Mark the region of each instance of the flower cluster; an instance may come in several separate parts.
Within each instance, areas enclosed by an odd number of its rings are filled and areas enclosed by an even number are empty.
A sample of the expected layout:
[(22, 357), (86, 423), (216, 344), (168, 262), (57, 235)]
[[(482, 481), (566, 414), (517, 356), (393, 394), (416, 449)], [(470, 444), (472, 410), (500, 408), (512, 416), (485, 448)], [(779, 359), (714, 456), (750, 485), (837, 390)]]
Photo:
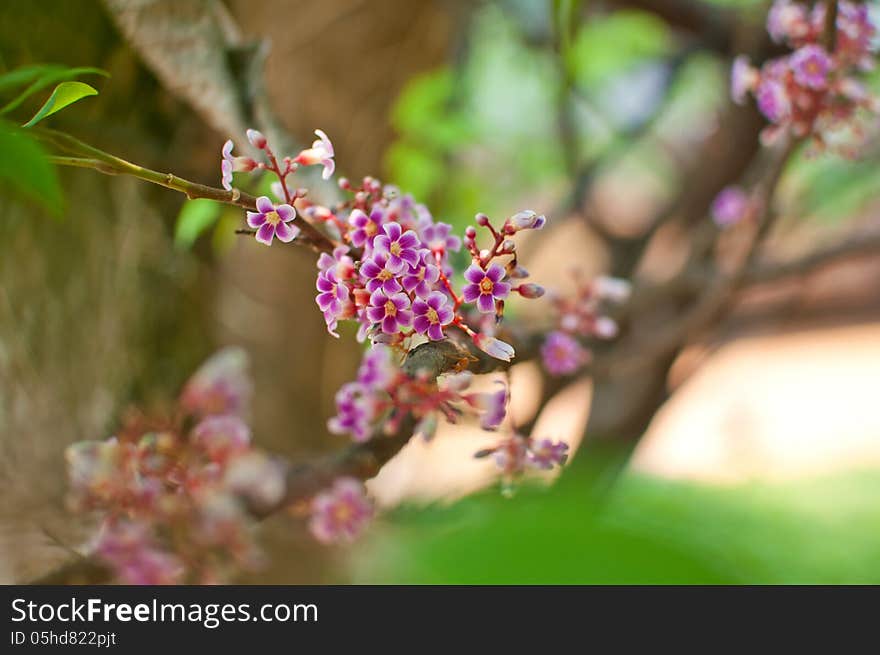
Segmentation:
[(106, 440), (77, 442), (66, 450), (71, 504), (76, 509), (102, 512), (103, 523), (94, 551), (124, 583), (139, 584), (218, 581), (232, 567), (253, 567), (259, 560), (259, 552), (252, 540), (249, 507), (271, 506), (283, 497), (284, 478), (278, 464), (252, 447), (250, 429), (242, 418), (250, 393), (244, 352), (228, 348), (207, 361), (188, 382), (181, 395), (177, 417), (150, 421), (139, 415), (130, 416), (115, 437)]
[(342, 542), (350, 543), (360, 535), (373, 517), (373, 507), (366, 495), (364, 485), (358, 480), (348, 477), (337, 479), (331, 488), (316, 495), (312, 500), (311, 507), (310, 531), (319, 542), (326, 544)]
[(555, 312), (556, 326), (546, 336), (541, 348), (542, 361), (547, 372), (555, 376), (565, 376), (573, 374), (590, 361), (590, 351), (582, 345), (581, 340), (589, 338), (608, 340), (616, 337), (619, 330), (617, 323), (603, 312), (609, 303), (620, 304), (627, 300), (631, 292), (630, 283), (623, 279), (601, 276), (591, 280), (586, 279), (575, 270), (576, 292), (571, 296), (552, 295)]
[(514, 433), (494, 447), (478, 451), (474, 457), (481, 458), (492, 456), (495, 464), (500, 472), (503, 489), (508, 494), (513, 491), (515, 484), (529, 469), (544, 470), (550, 470), (557, 466), (561, 467), (567, 462), (569, 446), (564, 442), (547, 439), (535, 439)]
[(466, 412), (479, 416), (482, 429), (496, 430), (505, 418), (508, 395), (506, 386), (499, 383), (499, 388), (491, 392), (468, 391), (474, 376), (467, 372), (447, 374), (436, 380), (420, 376), (411, 377), (401, 369), (394, 348), (377, 344), (365, 353), (355, 380), (344, 385), (336, 394), (337, 415), (327, 423), (331, 432), (350, 435), (357, 442), (366, 441), (380, 433), (393, 434), (400, 429), (404, 420), (412, 419), (415, 425), (413, 432), (428, 440), (434, 436), (440, 415), (454, 423)]
[(867, 5), (842, 0), (838, 2), (835, 25), (828, 26), (828, 2), (816, 2), (812, 8), (791, 0), (776, 0), (768, 14), (767, 29), (774, 41), (787, 43), (794, 51), (789, 55), (767, 61), (759, 70), (752, 67), (745, 56), (737, 57), (732, 68), (731, 89), (733, 100), (742, 104), (750, 92), (754, 95), (759, 109), (771, 123), (762, 133), (762, 142), (769, 143), (788, 130), (799, 139), (812, 135), (818, 146), (826, 145), (834, 132), (847, 128), (857, 128), (853, 120), (860, 109), (875, 113), (880, 112), (880, 100), (870, 94), (854, 74), (873, 68), (874, 32)]

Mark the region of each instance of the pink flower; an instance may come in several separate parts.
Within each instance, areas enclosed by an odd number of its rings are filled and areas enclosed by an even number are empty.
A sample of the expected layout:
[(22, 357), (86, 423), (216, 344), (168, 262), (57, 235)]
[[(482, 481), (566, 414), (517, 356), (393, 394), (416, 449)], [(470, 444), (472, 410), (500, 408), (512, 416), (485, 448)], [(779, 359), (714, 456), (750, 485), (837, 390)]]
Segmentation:
[(755, 89), (760, 78), (758, 71), (750, 65), (748, 57), (741, 55), (734, 59), (731, 75), (731, 95), (734, 102), (741, 105), (745, 102), (747, 94)]
[(528, 461), (528, 449), (527, 440), (521, 436), (515, 434), (500, 445), (494, 451), (494, 461), (496, 466), (501, 472), (504, 477), (509, 480), (520, 474), (524, 471)]
[(385, 294), (382, 290), (378, 290), (370, 296), (370, 305), (367, 310), (367, 316), (372, 323), (381, 325), (382, 332), (386, 334), (396, 334), (403, 328), (411, 326), (412, 320), (411, 304), (409, 298), (405, 293)]
[(363, 247), (366, 245), (372, 245), (372, 241), (380, 232), (380, 228), (385, 222), (385, 214), (380, 206), (377, 205), (373, 207), (369, 216), (359, 209), (353, 209), (349, 216), (348, 222), (354, 229), (349, 233), (349, 237), (352, 243), (355, 247)]
[(310, 165), (321, 164), (324, 168), (322, 175), (323, 180), (329, 179), (335, 170), (334, 153), (333, 145), (325, 133), (318, 128), (315, 133), (319, 138), (314, 141), (311, 148), (301, 151), (293, 161), (305, 165)]
[(421, 250), (421, 261), (419, 265), (408, 267), (408, 272), (403, 275), (402, 280), (403, 287), (408, 293), (412, 293), (421, 298), (425, 298), (432, 292), (432, 287), (439, 279), (440, 272), (438, 267), (430, 261), (430, 252), (427, 250)]
[(254, 147), (262, 150), (267, 148), (267, 140), (265, 136), (260, 132), (254, 129), (246, 129), (246, 135), (249, 141)]
[(807, 12), (805, 7), (790, 0), (776, 0), (768, 13), (767, 22), (767, 30), (774, 41), (779, 42), (785, 39), (793, 39), (802, 38), (806, 33), (809, 27)]
[(377, 252), (372, 257), (363, 261), (359, 269), (361, 277), (365, 284), (367, 291), (372, 293), (381, 288), (386, 294), (390, 295), (401, 291), (403, 287), (397, 277), (395, 272), (389, 270), (388, 263), (389, 257), (383, 253)]
[(726, 227), (735, 224), (744, 218), (748, 212), (750, 203), (749, 198), (745, 191), (740, 186), (728, 186), (721, 191), (714, 200), (711, 209), (711, 215), (716, 224), (721, 227)]
[(227, 414), (243, 415), (247, 410), (252, 391), (252, 385), (248, 372), (248, 357), (244, 350), (234, 347), (228, 347), (219, 351), (203, 363), (201, 367), (195, 372), (184, 386), (180, 399), (180, 404), (189, 414), (200, 417), (212, 415)]
[(256, 167), (256, 163), (252, 158), (244, 156), (232, 156), (233, 140), (227, 140), (224, 144), (222, 150), (221, 170), (222, 174), (221, 182), (224, 189), (231, 190), (232, 176), (233, 172), (247, 172), (252, 170)]
[(200, 448), (210, 460), (217, 462), (225, 462), (230, 458), (247, 450), (251, 442), (251, 430), (239, 417), (232, 415), (222, 415), (220, 416), (211, 416), (204, 419), (193, 429), (192, 440)]
[(419, 247), (420, 242), (415, 232), (411, 230), (404, 232), (398, 223), (387, 223), (382, 227), (383, 233), (375, 237), (373, 241), (374, 252), (384, 254), (387, 258), (386, 266), (397, 274), (403, 273), (410, 266), (414, 267), (419, 265), (420, 261)]
[(247, 222), (250, 227), (257, 229), (256, 240), (271, 247), (274, 237), (285, 243), (293, 241), (300, 231), (298, 227), (287, 224), (296, 218), (296, 211), (291, 205), (285, 204), (276, 205), (266, 196), (261, 196), (256, 200), (257, 212), (247, 212)]
[(476, 302), (478, 310), (483, 313), (491, 313), (495, 311), (495, 301), (505, 298), (510, 294), (510, 284), (501, 281), (504, 276), (504, 270), (498, 263), (492, 263), (486, 271), (473, 263), (465, 272), (464, 276), (469, 283), (463, 287), (462, 293), (466, 302)]
[(833, 63), (824, 48), (818, 45), (808, 45), (799, 49), (791, 55), (790, 64), (795, 79), (798, 84), (813, 89), (824, 89), (827, 85), (829, 72)]
[(544, 367), (551, 375), (558, 376), (569, 375), (577, 371), (589, 358), (588, 352), (584, 350), (575, 338), (561, 331), (553, 331), (548, 334), (541, 348), (541, 353)]
[(756, 93), (757, 104), (760, 110), (771, 122), (778, 123), (785, 121), (790, 115), (791, 111), (791, 101), (784, 85), (780, 80), (764, 75), (757, 88)]
[(481, 412), (481, 427), (485, 430), (495, 430), (500, 426), (506, 415), (506, 409), (508, 398), (508, 389), (503, 383), (499, 382), (500, 387), (498, 391), (492, 392), (473, 393), (464, 396), (465, 400), (472, 406)]
[(337, 415), (328, 421), (328, 429), (335, 434), (350, 434), (356, 443), (368, 440), (372, 434), (371, 422), (373, 418), (374, 408), (366, 386), (358, 382), (351, 382), (344, 385), (337, 392), (335, 398), (337, 410)]
[(448, 305), (448, 298), (443, 292), (435, 291), (429, 294), (425, 300), (416, 299), (412, 306), (415, 317), (413, 321), (413, 326), (416, 332), (427, 335), (431, 340), (440, 340), (444, 338), (443, 327), (451, 323), (454, 317), (454, 312)]
[(427, 248), (434, 252), (458, 251), (461, 247), (461, 239), (457, 236), (450, 234), (452, 226), (445, 223), (440, 222), (428, 224), (421, 229), (422, 238)]
[(317, 291), (316, 302), (323, 314), (330, 334), (339, 337), (335, 330), (338, 319), (346, 313), (349, 305), (348, 301), (350, 293), (348, 286), (338, 279), (335, 268), (330, 268), (319, 273), (316, 282)]
[(328, 544), (342, 542), (353, 542), (363, 531), (368, 524), (374, 513), (372, 505), (366, 496), (363, 484), (355, 478), (338, 478), (334, 483), (332, 488), (317, 495), (312, 501), (309, 528), (315, 538), (322, 543)]
[(528, 448), (528, 460), (531, 465), (536, 468), (546, 470), (552, 469), (555, 465), (562, 466), (567, 462), (569, 445), (561, 441), (555, 442), (549, 439), (543, 439), (539, 441), (532, 440)]
[(391, 351), (388, 347), (380, 346), (374, 346), (364, 354), (357, 375), (357, 381), (368, 388), (385, 390), (395, 377), (396, 369), (392, 361)]
[(147, 527), (143, 524), (129, 521), (122, 521), (106, 526), (96, 547), (96, 554), (109, 565), (119, 579), (126, 584), (139, 585), (162, 585), (179, 583), (183, 577), (184, 569), (182, 562), (175, 556), (158, 548), (154, 542)]

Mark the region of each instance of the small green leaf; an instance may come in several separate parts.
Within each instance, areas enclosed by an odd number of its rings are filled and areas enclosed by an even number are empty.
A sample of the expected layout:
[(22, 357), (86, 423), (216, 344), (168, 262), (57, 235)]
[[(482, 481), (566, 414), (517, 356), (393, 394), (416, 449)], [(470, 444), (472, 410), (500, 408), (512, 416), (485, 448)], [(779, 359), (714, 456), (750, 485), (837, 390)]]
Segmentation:
[(97, 90), (85, 83), (74, 81), (62, 82), (57, 86), (49, 98), (31, 120), (25, 123), (23, 127), (31, 127), (47, 117), (73, 103), (85, 97), (99, 94)]
[(0, 75), (0, 93), (29, 83), (33, 80), (38, 78), (44, 75), (63, 70), (64, 67), (53, 64), (33, 64), (35, 65), (22, 66)]
[(27, 132), (5, 122), (0, 122), (0, 183), (14, 193), (38, 203), (55, 216), (60, 216), (62, 205), (61, 189), (55, 169), (49, 161), (45, 152), (39, 143)]
[(186, 200), (177, 218), (174, 240), (177, 247), (184, 249), (190, 248), (197, 238), (217, 222), (223, 205), (215, 201), (204, 199)]
[[(43, 65), (36, 71), (37, 79), (32, 83), (19, 95), (0, 109), (0, 114), (5, 114), (15, 109), (32, 95), (53, 84), (74, 79), (84, 75), (100, 75), (108, 78), (110, 74), (100, 68), (86, 67), (67, 68), (53, 65)], [(12, 75), (17, 71), (14, 71), (8, 75)], [(2, 78), (0, 78), (0, 84), (2, 84)]]

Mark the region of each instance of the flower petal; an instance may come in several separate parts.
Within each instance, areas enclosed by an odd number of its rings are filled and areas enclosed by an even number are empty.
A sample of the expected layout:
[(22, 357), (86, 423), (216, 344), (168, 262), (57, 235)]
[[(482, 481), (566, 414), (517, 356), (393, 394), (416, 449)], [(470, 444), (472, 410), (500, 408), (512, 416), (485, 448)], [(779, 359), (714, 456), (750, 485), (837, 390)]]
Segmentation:
[(479, 311), (483, 313), (491, 313), (495, 311), (495, 305), (494, 298), (489, 294), (481, 294), (478, 299), (476, 304)]
[(276, 212), (283, 222), (288, 222), (292, 220), (296, 217), (296, 212), (295, 208), (288, 204), (281, 204), (274, 208)]
[(259, 196), (256, 201), (256, 206), (258, 210), (262, 213), (268, 213), (276, 209), (271, 200), (266, 196)]
[(296, 236), (300, 233), (300, 228), (284, 222), (281, 222), (276, 225), (276, 235), (279, 240), (285, 243), (288, 243), (294, 240)]
[(271, 246), (275, 233), (275, 226), (274, 226), (267, 222), (262, 225), (258, 230), (255, 237), (258, 242), (263, 243), (268, 246)]
[(247, 223), (250, 227), (255, 229), (266, 223), (266, 218), (264, 214), (256, 212), (247, 211)]

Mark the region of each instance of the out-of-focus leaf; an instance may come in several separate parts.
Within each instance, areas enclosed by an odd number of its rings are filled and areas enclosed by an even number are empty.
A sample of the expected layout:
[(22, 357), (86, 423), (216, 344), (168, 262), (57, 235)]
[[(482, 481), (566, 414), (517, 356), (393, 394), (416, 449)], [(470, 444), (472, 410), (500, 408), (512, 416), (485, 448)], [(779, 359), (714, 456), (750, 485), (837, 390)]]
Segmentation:
[(55, 169), (49, 161), (41, 145), (27, 132), (5, 122), (0, 122), (0, 183), (14, 193), (39, 204), (55, 216), (60, 216), (62, 204), (61, 189)]
[(596, 85), (646, 59), (657, 57), (669, 52), (672, 42), (668, 27), (658, 18), (646, 12), (636, 11), (618, 11), (604, 18), (590, 21), (580, 29), (568, 54), (569, 59), (567, 63), (580, 85), (587, 87)]
[(78, 81), (69, 81), (58, 84), (51, 95), (41, 108), (28, 122), (24, 124), (24, 127), (31, 127), (47, 117), (76, 102), (82, 98), (98, 94), (98, 91), (89, 85)]
[(471, 130), (468, 122), (463, 114), (454, 110), (451, 104), (455, 87), (453, 75), (449, 69), (441, 69), (420, 75), (409, 82), (401, 94), (392, 110), (392, 125), (404, 136), (437, 149), (450, 149), (468, 139)]
[(32, 64), (34, 65), (22, 66), (0, 75), (0, 93), (29, 83), (33, 80), (45, 74), (59, 70), (64, 67), (53, 64)]
[(386, 165), (391, 177), (399, 187), (407, 192), (412, 193), (414, 197), (423, 199), (427, 197), (443, 177), (444, 167), (438, 156), (430, 151), (410, 145), (406, 142), (400, 141), (393, 144), (388, 150), (386, 156)]
[[(47, 65), (37, 72), (37, 79), (30, 84), (25, 90), (1, 109), (0, 114), (6, 114), (21, 105), (24, 101), (35, 93), (53, 84), (74, 79), (84, 75), (100, 75), (108, 78), (110, 74), (101, 69), (92, 67), (82, 67), (70, 68), (52, 65)], [(2, 86), (2, 80), (0, 80), (0, 86)]]
[(880, 169), (875, 161), (848, 161), (835, 156), (822, 158), (804, 159), (796, 164), (793, 172), (796, 179), (798, 212), (811, 214), (823, 220), (836, 220), (851, 216), (877, 195), (877, 190), (880, 186)]
[(186, 249), (192, 246), (196, 239), (216, 223), (221, 213), (222, 205), (216, 201), (204, 199), (186, 200), (177, 217), (174, 240), (178, 247)]

